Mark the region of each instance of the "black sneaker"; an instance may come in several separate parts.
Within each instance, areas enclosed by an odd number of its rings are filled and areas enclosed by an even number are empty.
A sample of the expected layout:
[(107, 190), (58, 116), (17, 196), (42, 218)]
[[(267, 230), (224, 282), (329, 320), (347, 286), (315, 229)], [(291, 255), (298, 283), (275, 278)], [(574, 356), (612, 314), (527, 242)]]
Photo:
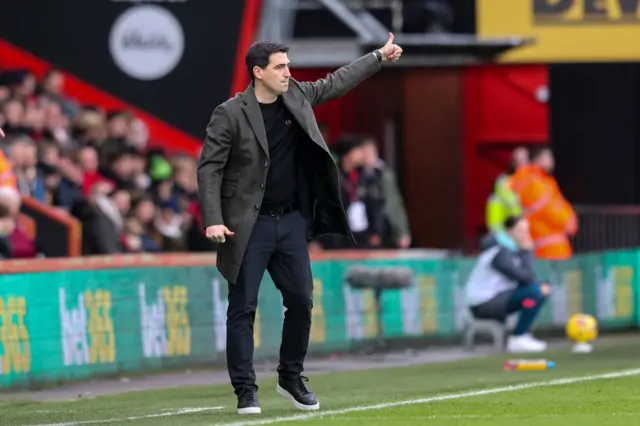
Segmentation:
[(254, 391), (249, 391), (245, 393), (238, 397), (237, 413), (241, 415), (248, 414), (261, 414), (261, 409), (258, 402), (257, 393)]
[(309, 391), (305, 384), (308, 380), (308, 378), (304, 376), (300, 376), (292, 379), (287, 379), (280, 377), (278, 380), (277, 391), (280, 395), (285, 397), (290, 400), (297, 409), (305, 411), (319, 410), (319, 403), (313, 392)]

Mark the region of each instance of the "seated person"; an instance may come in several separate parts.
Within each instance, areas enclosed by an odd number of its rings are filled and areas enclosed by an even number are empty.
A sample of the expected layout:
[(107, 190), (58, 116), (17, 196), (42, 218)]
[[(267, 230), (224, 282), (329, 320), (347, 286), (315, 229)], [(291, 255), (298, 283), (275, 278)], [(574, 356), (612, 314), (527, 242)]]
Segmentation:
[(549, 284), (541, 284), (536, 281), (534, 270), (533, 244), (529, 231), (528, 221), (520, 217), (508, 217), (504, 223), (504, 231), (497, 231), (483, 240), (483, 250), (466, 283), (466, 295), (467, 303), (474, 317), (480, 319), (494, 319), (503, 322), (509, 314), (520, 312), (518, 323), (507, 341), (507, 352), (540, 352), (546, 350), (547, 344), (535, 338), (529, 333), (533, 323), (550, 290)]

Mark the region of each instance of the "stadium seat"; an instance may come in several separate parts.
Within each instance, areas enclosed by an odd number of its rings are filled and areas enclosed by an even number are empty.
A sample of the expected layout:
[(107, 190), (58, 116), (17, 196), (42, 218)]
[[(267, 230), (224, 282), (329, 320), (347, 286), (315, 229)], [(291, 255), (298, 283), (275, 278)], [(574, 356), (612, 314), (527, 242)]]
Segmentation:
[(513, 328), (517, 319), (517, 314), (510, 315), (504, 323), (498, 320), (479, 319), (474, 318), (470, 311), (466, 310), (465, 315), (463, 337), (463, 345), (465, 350), (472, 351), (475, 347), (475, 338), (477, 334), (489, 335), (492, 339), (493, 347), (496, 351), (500, 352), (504, 351), (505, 347), (506, 336)]

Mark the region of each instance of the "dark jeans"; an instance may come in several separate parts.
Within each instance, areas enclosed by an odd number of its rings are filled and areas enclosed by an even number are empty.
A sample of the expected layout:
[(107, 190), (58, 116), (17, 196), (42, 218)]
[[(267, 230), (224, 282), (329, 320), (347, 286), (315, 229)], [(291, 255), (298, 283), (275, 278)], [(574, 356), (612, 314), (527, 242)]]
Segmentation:
[(507, 316), (515, 312), (520, 312), (519, 320), (513, 332), (514, 336), (523, 335), (529, 331), (538, 314), (541, 307), (545, 303), (546, 298), (542, 293), (540, 284), (537, 283), (523, 286), (498, 294), (492, 299), (482, 304), (471, 307), (471, 311), (476, 318), (481, 319), (494, 319), (504, 322)]
[(251, 234), (236, 283), (229, 283), (227, 322), (227, 346), (226, 350), (227, 366), (234, 392), (239, 396), (248, 390), (257, 390), (256, 377), (253, 365), (254, 339), (254, 322), (260, 284), (266, 269), (283, 297), (283, 303), (286, 308), (283, 327), (278, 374), (283, 378), (299, 376), (303, 370), (303, 364), (308, 348), (313, 300), (313, 284), (310, 261), (306, 238), (306, 221), (297, 210), (283, 215), (272, 216), (259, 214)]

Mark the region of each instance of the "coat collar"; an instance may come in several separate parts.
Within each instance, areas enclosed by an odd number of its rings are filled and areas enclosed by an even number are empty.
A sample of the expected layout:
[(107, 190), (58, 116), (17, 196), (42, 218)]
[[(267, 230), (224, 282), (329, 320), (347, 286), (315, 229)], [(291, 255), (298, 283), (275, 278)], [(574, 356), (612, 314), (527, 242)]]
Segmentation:
[[(254, 133), (259, 143), (266, 154), (269, 155), (268, 143), (261, 110), (255, 94), (255, 89), (253, 83), (250, 83), (244, 92), (240, 95), (243, 101), (242, 108), (246, 115)], [(304, 110), (306, 99), (298, 89), (295, 80), (290, 83), (289, 89), (281, 97), (284, 104), (305, 133), (317, 144), (324, 150), (328, 152), (327, 148), (313, 138), (308, 122), (308, 117)]]
[(241, 95), (243, 102), (242, 108), (248, 119), (254, 133), (259, 143), (268, 157), (269, 153), (267, 138), (261, 111), (255, 93), (253, 83), (250, 83), (246, 90)]

